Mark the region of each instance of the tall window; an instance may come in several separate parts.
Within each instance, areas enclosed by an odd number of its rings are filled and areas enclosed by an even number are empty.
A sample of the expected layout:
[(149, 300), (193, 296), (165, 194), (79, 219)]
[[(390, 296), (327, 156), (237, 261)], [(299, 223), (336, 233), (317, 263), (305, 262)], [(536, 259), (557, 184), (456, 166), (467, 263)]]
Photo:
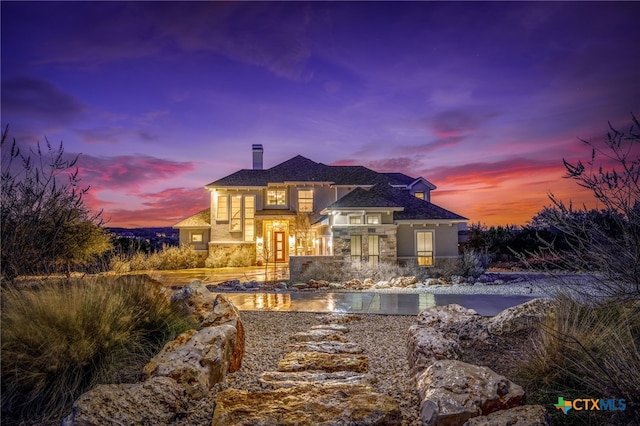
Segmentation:
[(351, 260), (357, 262), (361, 261), (362, 253), (362, 235), (352, 235), (351, 237), (350, 248)]
[(414, 195), (415, 197), (420, 199), (423, 200), (425, 199), (425, 193), (423, 192), (415, 192)]
[(241, 208), (242, 200), (242, 196), (239, 195), (231, 197), (231, 208), (230, 231), (232, 232), (241, 231), (241, 215), (242, 211)]
[(307, 189), (302, 189), (298, 191), (298, 212), (313, 212), (313, 190)]
[(255, 196), (244, 196), (244, 240), (249, 242), (254, 240), (255, 231), (254, 230), (255, 203)]
[(216, 219), (219, 221), (225, 221), (229, 220), (228, 201), (228, 196), (224, 195), (225, 196), (218, 196), (217, 199), (217, 208)]
[(267, 189), (267, 205), (278, 206), (286, 206), (286, 189)]
[(378, 265), (380, 257), (379, 240), (379, 235), (368, 235), (368, 260), (371, 265)]
[(433, 231), (416, 231), (416, 238), (417, 260), (419, 266), (433, 266), (433, 262), (434, 258), (433, 253)]

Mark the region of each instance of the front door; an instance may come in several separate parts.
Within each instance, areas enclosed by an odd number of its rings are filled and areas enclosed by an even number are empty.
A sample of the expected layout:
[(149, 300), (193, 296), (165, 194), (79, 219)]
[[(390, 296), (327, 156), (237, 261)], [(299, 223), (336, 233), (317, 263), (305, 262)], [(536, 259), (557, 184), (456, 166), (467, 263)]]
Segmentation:
[(274, 258), (276, 262), (283, 262), (285, 259), (285, 232), (274, 232), (275, 252)]

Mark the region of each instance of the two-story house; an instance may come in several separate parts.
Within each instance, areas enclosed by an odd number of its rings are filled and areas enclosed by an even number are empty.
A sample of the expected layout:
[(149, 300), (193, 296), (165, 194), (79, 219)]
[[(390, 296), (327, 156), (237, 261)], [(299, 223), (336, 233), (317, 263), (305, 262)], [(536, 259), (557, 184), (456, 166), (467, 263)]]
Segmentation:
[(288, 262), (290, 256), (333, 256), (337, 261), (382, 262), (414, 262), (423, 266), (433, 266), (439, 259), (456, 258), (458, 254), (458, 231), (466, 227), (466, 218), (437, 206), (431, 202), (431, 191), (437, 188), (423, 177), (414, 178), (401, 173), (379, 173), (362, 166), (329, 166), (298, 155), (271, 168), (263, 169), (263, 145), (252, 145), (253, 168), (240, 170), (204, 186), (211, 194), (211, 207), (174, 225), (180, 230), (180, 244), (191, 243), (198, 250), (210, 253), (223, 250), (229, 253), (242, 248), (251, 252), (256, 264), (267, 262)]

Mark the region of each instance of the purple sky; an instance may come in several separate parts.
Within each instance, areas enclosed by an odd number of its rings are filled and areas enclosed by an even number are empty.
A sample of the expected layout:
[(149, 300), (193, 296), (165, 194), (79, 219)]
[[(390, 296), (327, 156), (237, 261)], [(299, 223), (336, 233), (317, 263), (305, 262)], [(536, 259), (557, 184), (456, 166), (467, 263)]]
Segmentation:
[(589, 197), (563, 175), (562, 159), (586, 159), (590, 153), (576, 138), (601, 139), (609, 122), (627, 131), (632, 111), (640, 117), (640, 2), (452, 2), (221, 3), (217, 2), (2, 2), (2, 123), (23, 146), (40, 141), (63, 142), (67, 153), (82, 153), (80, 164), (84, 183), (92, 185), (86, 201), (92, 208), (103, 208), (109, 226), (168, 226), (207, 206), (208, 194), (202, 186), (242, 168), (251, 168), (251, 144), (263, 143), (267, 168), (298, 154), (325, 164), (361, 164), (378, 171), (396, 171), (424, 177), (438, 186), (431, 200), (472, 220), (489, 224), (524, 223), (549, 202), (546, 194), (551, 191), (568, 201), (584, 202)]

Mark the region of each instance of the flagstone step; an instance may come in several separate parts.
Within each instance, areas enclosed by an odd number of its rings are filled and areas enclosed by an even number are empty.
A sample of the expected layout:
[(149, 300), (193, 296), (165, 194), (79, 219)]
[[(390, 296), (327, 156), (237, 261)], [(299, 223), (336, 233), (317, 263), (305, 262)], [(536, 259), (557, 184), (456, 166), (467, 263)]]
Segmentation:
[(358, 354), (363, 353), (362, 347), (355, 343), (351, 342), (321, 341), (316, 342), (301, 342), (287, 345), (285, 350), (292, 352), (320, 352), (334, 354), (346, 353), (351, 354)]
[(318, 352), (290, 352), (283, 357), (278, 363), (277, 370), (283, 372), (317, 370), (326, 372), (345, 371), (352, 371), (364, 373), (368, 371), (368, 360), (366, 356), (359, 354), (333, 354)]
[(345, 337), (344, 332), (327, 329), (317, 329), (313, 330), (310, 330), (306, 332), (298, 332), (289, 337), (292, 342), (324, 341), (331, 341), (346, 342), (349, 340)]
[(213, 420), (213, 425), (237, 426), (242, 425), (292, 425), (307, 426), (323, 424), (340, 425), (401, 425), (401, 414), (398, 403), (390, 396), (377, 393), (371, 386), (362, 384), (326, 384), (306, 387), (296, 387), (267, 391), (251, 392), (234, 389), (228, 389), (218, 394)]
[(287, 388), (297, 386), (321, 385), (328, 384), (360, 384), (367, 383), (371, 380), (368, 375), (361, 373), (349, 371), (326, 372), (314, 371), (299, 371), (295, 372), (263, 372), (258, 380), (263, 384), (275, 388)]

